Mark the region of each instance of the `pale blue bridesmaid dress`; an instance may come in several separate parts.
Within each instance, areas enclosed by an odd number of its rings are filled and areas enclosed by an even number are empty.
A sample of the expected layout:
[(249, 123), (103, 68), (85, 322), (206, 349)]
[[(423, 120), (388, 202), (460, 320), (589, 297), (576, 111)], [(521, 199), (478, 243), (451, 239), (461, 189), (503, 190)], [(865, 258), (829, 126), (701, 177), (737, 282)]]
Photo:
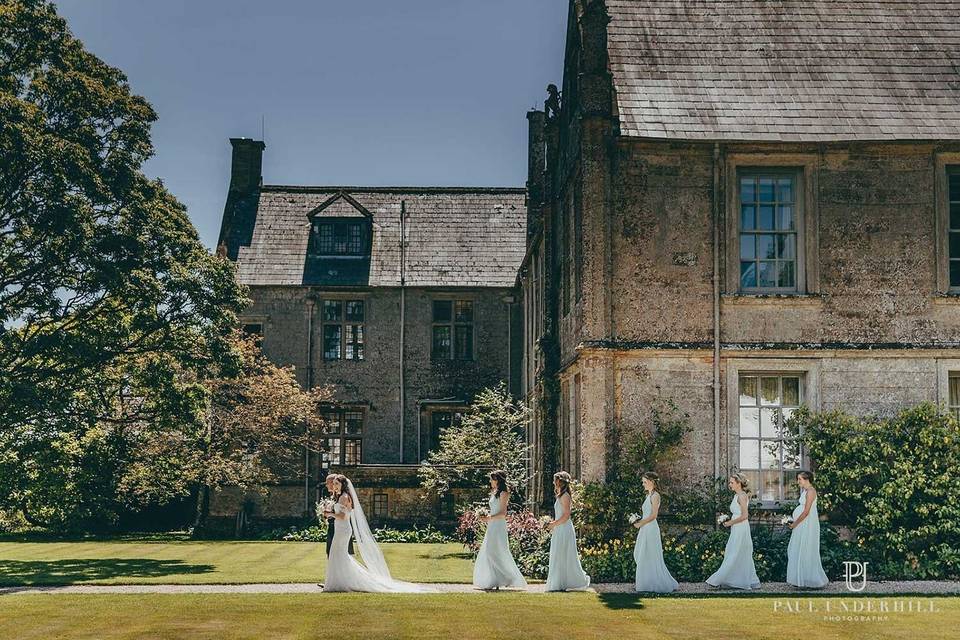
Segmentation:
[[(788, 548), (787, 583), (793, 586), (811, 588), (821, 588), (827, 585), (829, 581), (823, 569), (820, 556), (820, 528), (817, 507), (817, 499), (814, 498), (809, 512), (806, 518), (792, 530)], [(800, 493), (799, 503), (793, 513), (794, 521), (800, 516), (805, 508), (808, 495), (805, 490)]]
[[(511, 587), (520, 588), (526, 588), (526, 583), (510, 551), (507, 530), (507, 525), (504, 519), (490, 520), (487, 525), (487, 529), (475, 562), (473, 577), (473, 586), (479, 589), (491, 589)], [(489, 512), (491, 516), (499, 515), (500, 503), (497, 497), (491, 495), (489, 502)]]
[[(759, 588), (760, 584), (756, 571), (753, 556), (753, 547), (750, 527), (748, 519), (730, 526), (730, 535), (727, 542), (722, 563), (718, 570), (705, 581), (709, 584), (716, 587), (726, 587), (742, 589), (752, 589)], [(732, 519), (739, 518), (742, 512), (736, 494), (730, 505)]]
[[(582, 590), (587, 588), (590, 583), (590, 577), (583, 571), (577, 548), (575, 528), (572, 521), (569, 517), (565, 523), (553, 527), (551, 539), (548, 575), (546, 585), (546, 591)], [(556, 520), (563, 516), (563, 510), (561, 500), (557, 498), (554, 507)]]
[[(668, 593), (674, 591), (679, 585), (670, 573), (664, 561), (660, 529), (656, 518), (639, 529), (637, 535), (634, 552), (634, 558), (636, 562), (635, 590), (645, 592)], [(648, 494), (642, 506), (642, 518), (648, 518), (652, 512), (651, 494)]]

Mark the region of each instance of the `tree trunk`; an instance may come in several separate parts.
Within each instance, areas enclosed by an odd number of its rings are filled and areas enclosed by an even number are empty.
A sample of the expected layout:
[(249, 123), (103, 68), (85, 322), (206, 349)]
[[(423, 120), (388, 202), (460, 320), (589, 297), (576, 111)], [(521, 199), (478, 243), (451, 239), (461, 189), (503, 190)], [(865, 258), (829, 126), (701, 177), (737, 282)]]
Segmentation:
[(210, 490), (209, 486), (205, 484), (201, 484), (198, 491), (195, 520), (193, 527), (195, 533), (202, 531), (205, 527), (209, 512), (210, 502)]

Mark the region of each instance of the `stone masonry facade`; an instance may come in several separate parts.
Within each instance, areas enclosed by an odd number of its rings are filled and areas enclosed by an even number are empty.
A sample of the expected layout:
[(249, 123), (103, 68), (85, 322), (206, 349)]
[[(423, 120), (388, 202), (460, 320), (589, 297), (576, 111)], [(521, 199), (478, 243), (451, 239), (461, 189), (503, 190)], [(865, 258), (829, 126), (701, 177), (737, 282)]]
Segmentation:
[(502, 188), (428, 188), (314, 187), (263, 185), (260, 177), (263, 142), (234, 138), (231, 185), (222, 226), (220, 250), (237, 262), (238, 278), (249, 287), (252, 303), (240, 316), (245, 329), (260, 336), (263, 352), (278, 365), (292, 365), (304, 388), (325, 385), (333, 390), (332, 404), (318, 408), (331, 425), (316, 437), (316, 447), (303, 452), (302, 473), (282, 480), (262, 496), (226, 488), (212, 499), (211, 516), (228, 526), (242, 513), (249, 518), (293, 521), (313, 514), (327, 471), (341, 471), (355, 480), (374, 523), (450, 519), (459, 489), (432, 504), (422, 504), (416, 473), (417, 465), (437, 442), (438, 431), (458, 419), (478, 390), (503, 384), (518, 396), (522, 357), (521, 308), (514, 286), (526, 234), (525, 189)]
[[(960, 3), (864, 3), (856, 12), (828, 2), (666, 2), (627, 0), (571, 1), (562, 99), (529, 114), (530, 163), (527, 249), (518, 280), (524, 302), (523, 393), (535, 411), (530, 430), (535, 500), (547, 500), (552, 471), (564, 467), (585, 481), (604, 481), (623, 471), (615, 468), (621, 433), (645, 425), (654, 402), (668, 399), (690, 415), (693, 429), (679, 463), (658, 472), (679, 482), (741, 470), (751, 474), (760, 500), (771, 503), (791, 499), (793, 470), (810, 462), (765, 454), (784, 416), (801, 404), (819, 411), (841, 409), (858, 414), (885, 413), (926, 401), (955, 406), (960, 402), (960, 272), (950, 272), (960, 245), (951, 231), (960, 219), (960, 77), (944, 52), (956, 49), (957, 39), (945, 25), (956, 19)], [(920, 57), (928, 62), (924, 74), (896, 75)]]

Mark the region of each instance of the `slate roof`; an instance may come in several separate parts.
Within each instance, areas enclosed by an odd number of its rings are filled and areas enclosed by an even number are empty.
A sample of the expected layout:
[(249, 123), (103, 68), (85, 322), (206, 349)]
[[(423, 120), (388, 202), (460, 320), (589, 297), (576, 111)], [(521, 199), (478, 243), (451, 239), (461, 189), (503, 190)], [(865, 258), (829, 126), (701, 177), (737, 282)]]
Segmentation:
[(960, 139), (960, 0), (934, 1), (875, 0), (850, 2), (829, 0), (606, 0), (609, 15), (608, 52), (616, 93), (622, 135), (659, 138), (730, 140), (787, 141)]
[[(397, 286), (401, 283), (400, 222), (401, 202), (405, 203), (405, 285), (426, 287), (512, 287), (525, 250), (526, 230), (525, 190), (507, 188), (389, 188), (262, 186), (250, 244), (239, 248), (237, 263), (239, 280), (248, 285), (358, 284), (372, 286)], [(345, 197), (327, 203), (339, 193), (346, 194), (372, 216), (371, 256), (366, 262), (355, 259), (325, 260), (322, 275), (308, 258), (307, 249), (311, 224), (307, 216), (321, 204), (329, 204), (319, 215), (349, 216), (351, 206)], [(339, 279), (327, 268), (330, 262), (348, 265), (343, 271), (351, 274), (347, 280)]]

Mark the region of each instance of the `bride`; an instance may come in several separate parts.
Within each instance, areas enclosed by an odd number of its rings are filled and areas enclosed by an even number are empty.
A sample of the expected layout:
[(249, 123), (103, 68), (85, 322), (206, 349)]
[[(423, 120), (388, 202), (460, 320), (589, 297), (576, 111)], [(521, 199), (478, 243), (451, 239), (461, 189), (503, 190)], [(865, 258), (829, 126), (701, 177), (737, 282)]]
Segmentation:
[[(410, 583), (394, 580), (391, 576), (381, 551), (371, 532), (354, 488), (350, 480), (343, 475), (335, 474), (332, 481), (334, 494), (340, 497), (334, 505), (332, 515), (334, 519), (334, 536), (327, 564), (324, 592), (352, 591), (361, 592), (430, 592), (429, 588)], [(362, 565), (349, 555), (348, 548), (351, 537), (351, 529), (364, 564)]]

